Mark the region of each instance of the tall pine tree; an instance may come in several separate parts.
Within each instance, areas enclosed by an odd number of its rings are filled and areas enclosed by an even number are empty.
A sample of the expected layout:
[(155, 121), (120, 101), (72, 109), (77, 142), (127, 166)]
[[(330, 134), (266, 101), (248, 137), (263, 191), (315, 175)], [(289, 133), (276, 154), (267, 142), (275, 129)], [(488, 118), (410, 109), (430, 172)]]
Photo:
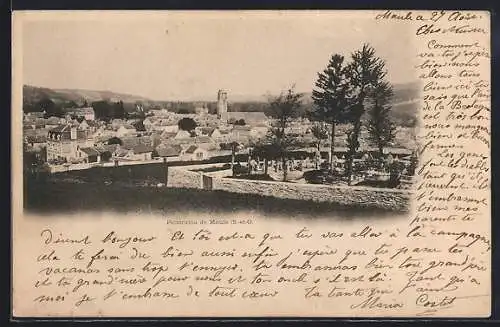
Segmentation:
[(383, 149), (389, 145), (389, 143), (393, 141), (395, 137), (395, 130), (396, 128), (390, 118), (390, 112), (391, 108), (390, 104), (393, 94), (393, 87), (387, 82), (378, 83), (373, 90), (371, 95), (372, 101), (372, 106), (368, 113), (369, 114), (368, 127), (369, 136), (372, 142), (376, 144), (379, 151), (380, 162), (383, 163)]
[(318, 120), (329, 124), (331, 128), (330, 168), (333, 170), (334, 166), (335, 127), (337, 123), (344, 122), (347, 118), (347, 114), (346, 109), (348, 105), (349, 86), (347, 83), (347, 71), (344, 65), (344, 57), (335, 53), (330, 59), (328, 65), (322, 72), (318, 73), (318, 78), (315, 84), (316, 88), (312, 93), (312, 97), (315, 104), (311, 117), (314, 120)]
[(351, 183), (353, 170), (353, 159), (360, 145), (359, 140), (361, 129), (361, 119), (365, 111), (367, 98), (376, 86), (384, 80), (386, 75), (385, 62), (375, 54), (375, 49), (368, 44), (364, 44), (362, 49), (355, 51), (352, 55), (352, 61), (347, 67), (347, 75), (349, 78), (349, 83), (352, 88), (352, 103), (349, 109), (349, 113), (350, 119), (353, 125), (352, 129), (348, 135), (348, 149), (346, 161), (346, 173), (349, 183)]

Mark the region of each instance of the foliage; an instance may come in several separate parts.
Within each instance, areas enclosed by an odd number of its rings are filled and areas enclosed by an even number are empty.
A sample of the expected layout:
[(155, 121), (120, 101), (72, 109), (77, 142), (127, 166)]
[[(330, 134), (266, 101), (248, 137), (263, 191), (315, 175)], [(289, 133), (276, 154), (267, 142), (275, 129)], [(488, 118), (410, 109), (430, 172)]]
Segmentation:
[(45, 112), (45, 118), (52, 117), (63, 117), (64, 115), (63, 109), (61, 105), (48, 98), (43, 98), (31, 105), (29, 104), (24, 104), (27, 109), (26, 111), (31, 112)]
[(286, 181), (287, 177), (287, 156), (289, 151), (297, 145), (296, 139), (292, 136), (286, 133), (287, 128), (293, 119), (299, 117), (303, 114), (302, 99), (303, 95), (295, 92), (294, 87), (290, 87), (286, 92), (282, 92), (279, 96), (269, 99), (271, 100), (265, 114), (274, 119), (267, 138), (268, 142), (278, 153), (282, 160), (283, 168), (283, 181)]
[(370, 95), (372, 99), (373, 105), (369, 111), (368, 131), (370, 139), (378, 146), (380, 158), (383, 158), (383, 148), (389, 145), (389, 143), (393, 141), (395, 137), (395, 130), (396, 128), (390, 118), (390, 109), (391, 111), (390, 103), (393, 93), (392, 86), (387, 82), (379, 82), (373, 89)]
[(416, 172), (416, 170), (418, 166), (418, 158), (416, 154), (414, 152), (411, 156), (410, 163), (407, 168), (407, 174), (410, 176), (414, 176)]
[[(331, 153), (334, 153), (335, 124), (343, 122), (347, 119), (347, 114), (349, 90), (349, 86), (347, 76), (347, 70), (344, 64), (344, 57), (335, 53), (330, 59), (328, 65), (322, 72), (318, 73), (318, 78), (315, 84), (316, 88), (312, 93), (312, 97), (315, 105), (311, 114), (312, 120), (316, 120), (330, 124), (331, 128)], [(335, 156), (331, 155), (330, 167), (334, 167), (333, 161)]]
[(390, 180), (390, 182), (393, 188), (394, 187), (399, 183), (403, 170), (406, 168), (404, 163), (403, 162), (394, 160), (389, 166)]
[(365, 112), (365, 107), (367, 98), (375, 87), (383, 81), (386, 75), (385, 64), (383, 60), (376, 56), (374, 48), (365, 43), (362, 48), (354, 52), (351, 57), (351, 61), (346, 69), (346, 73), (349, 79), (349, 83), (351, 88), (351, 93), (349, 109), (349, 119), (354, 127), (349, 131), (347, 140), (349, 149), (347, 155), (346, 174), (350, 182), (353, 169), (353, 162), (354, 156), (359, 147), (359, 137), (361, 130), (361, 120), (362, 116)]
[(113, 119), (122, 119), (127, 117), (123, 102), (121, 101), (114, 103), (102, 100), (103, 101), (98, 101), (92, 102), (91, 106), (94, 110), (96, 119), (104, 120), (105, 121), (109, 121)]
[(316, 124), (315, 122), (311, 128), (311, 132), (314, 137), (316, 140), (316, 145), (319, 152), (320, 149), (322, 140), (327, 140), (329, 135), (328, 130), (325, 124), (323, 123), (317, 122)]
[(187, 117), (183, 117), (185, 118), (180, 119), (178, 123), (178, 127), (182, 130), (191, 132), (192, 131), (197, 127), (197, 123), (191, 118)]
[(243, 119), (238, 119), (240, 120), (235, 120), (233, 124), (236, 125), (241, 126), (245, 126), (246, 124), (245, 120)]
[(139, 120), (132, 124), (135, 128), (137, 131), (142, 132), (146, 131), (146, 129), (143, 123), (143, 120)]
[(109, 139), (108, 138), (107, 144), (110, 145), (114, 144), (123, 145), (123, 143), (121, 139), (117, 137), (113, 137)]

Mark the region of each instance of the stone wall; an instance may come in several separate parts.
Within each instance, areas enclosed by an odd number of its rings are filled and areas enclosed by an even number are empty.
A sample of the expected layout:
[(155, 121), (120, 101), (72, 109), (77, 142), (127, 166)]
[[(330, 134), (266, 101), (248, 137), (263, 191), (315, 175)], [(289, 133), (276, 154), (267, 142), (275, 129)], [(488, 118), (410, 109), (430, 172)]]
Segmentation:
[[(408, 190), (392, 189), (383, 189), (370, 187), (350, 186), (340, 186), (309, 184), (288, 183), (267, 181), (257, 181), (219, 177), (212, 176), (212, 189), (217, 190), (235, 193), (250, 194), (255, 194), (280, 198), (302, 200), (320, 202), (329, 202), (347, 206), (359, 206), (397, 211), (408, 211), (412, 196), (412, 192)], [(169, 175), (168, 186), (172, 187), (195, 188), (203, 188), (203, 173), (190, 171), (183, 167), (169, 167)]]
[(172, 187), (187, 188), (202, 188), (202, 173), (190, 171), (183, 167), (169, 167), (168, 178), (168, 186)]
[(389, 189), (381, 189), (369, 187), (345, 186), (318, 185), (312, 184), (300, 184), (276, 182), (258, 181), (224, 178), (213, 178), (213, 190), (221, 190), (238, 193), (250, 193), (289, 199), (308, 200), (318, 202), (329, 202), (336, 203), (340, 205), (350, 206), (354, 205), (359, 206), (378, 208), (397, 211), (407, 211), (409, 208), (412, 192), (407, 190)]

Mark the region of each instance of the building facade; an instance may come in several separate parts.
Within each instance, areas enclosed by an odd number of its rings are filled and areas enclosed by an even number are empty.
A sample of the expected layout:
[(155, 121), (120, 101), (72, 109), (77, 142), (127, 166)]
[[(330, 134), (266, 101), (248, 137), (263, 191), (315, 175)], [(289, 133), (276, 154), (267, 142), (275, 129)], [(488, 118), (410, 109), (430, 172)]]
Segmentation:
[(47, 137), (47, 160), (49, 163), (55, 161), (70, 162), (79, 159), (80, 149), (92, 145), (92, 141), (88, 139), (87, 131), (78, 130), (76, 126), (66, 125), (62, 125), (49, 130)]

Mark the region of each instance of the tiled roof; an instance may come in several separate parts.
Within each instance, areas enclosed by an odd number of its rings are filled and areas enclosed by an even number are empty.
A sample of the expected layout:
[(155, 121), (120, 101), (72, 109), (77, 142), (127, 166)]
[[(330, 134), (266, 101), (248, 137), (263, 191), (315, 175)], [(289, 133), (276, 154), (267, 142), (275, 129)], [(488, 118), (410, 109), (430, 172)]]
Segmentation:
[(139, 144), (135, 146), (134, 145), (133, 149), (132, 149), (135, 154), (139, 154), (144, 153), (153, 152), (154, 149), (151, 146), (143, 144)]
[(181, 153), (182, 149), (181, 146), (177, 145), (168, 145), (166, 146), (161, 146), (157, 147), (156, 151), (160, 157), (166, 157), (177, 156)]
[(87, 148), (81, 148), (80, 150), (85, 153), (89, 156), (93, 155), (96, 156), (100, 154), (95, 148), (90, 148), (91, 147)]
[(177, 134), (176, 135), (177, 138), (190, 138), (191, 136), (192, 135), (188, 132), (183, 130), (179, 130)]
[(213, 139), (211, 137), (207, 136), (197, 136), (195, 140), (196, 143), (213, 143)]
[(161, 135), (162, 138), (171, 138), (175, 137), (177, 133), (173, 132), (163, 132)]
[(249, 126), (243, 126), (235, 125), (233, 128), (234, 131), (250, 131), (252, 128)]
[(111, 153), (113, 153), (117, 150), (118, 146), (117, 144), (111, 144), (109, 145), (103, 145), (99, 148), (101, 148), (105, 151), (107, 151)]
[(191, 154), (195, 152), (198, 148), (196, 145), (192, 145), (184, 152)]
[(60, 125), (58, 126), (51, 129), (50, 128), (50, 132), (60, 132), (69, 131), (71, 127), (70, 125)]
[(198, 130), (200, 130), (202, 134), (209, 135), (210, 135), (214, 132), (215, 128), (209, 127), (202, 127)]

